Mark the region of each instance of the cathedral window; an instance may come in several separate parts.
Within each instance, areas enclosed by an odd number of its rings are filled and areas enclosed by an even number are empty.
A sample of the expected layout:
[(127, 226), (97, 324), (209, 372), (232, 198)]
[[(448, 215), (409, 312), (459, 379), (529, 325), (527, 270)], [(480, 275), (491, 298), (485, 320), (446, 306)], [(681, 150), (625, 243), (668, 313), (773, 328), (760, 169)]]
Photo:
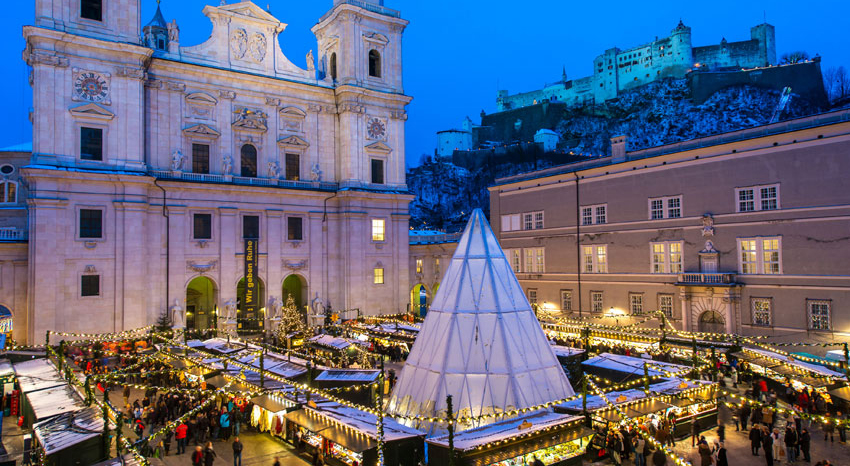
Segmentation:
[(80, 158), (83, 160), (94, 160), (99, 161), (103, 160), (103, 130), (100, 128), (81, 127), (80, 140)]
[(374, 184), (384, 184), (384, 161), (379, 159), (371, 159), (371, 182)]
[(371, 49), (368, 56), (369, 66), (369, 76), (381, 78), (381, 58), (380, 54), (377, 50)]
[(102, 226), (103, 224), (103, 211), (99, 209), (79, 209), (79, 237), (88, 239), (95, 238), (103, 238)]
[(81, 278), (81, 296), (84, 297), (96, 296), (100, 296), (100, 275), (83, 275)]
[(0, 203), (13, 203), (17, 202), (17, 183), (8, 180), (6, 181), (0, 182)]
[(285, 174), (286, 180), (295, 181), (300, 180), (300, 154), (285, 153)]
[(197, 240), (208, 240), (212, 239), (212, 214), (202, 213), (197, 213), (193, 215), (193, 238)]
[(335, 81), (337, 78), (337, 56), (335, 52), (331, 54), (330, 61), (330, 74), (331, 78)]
[(192, 143), (192, 173), (209, 174), (209, 158), (210, 146), (207, 144), (202, 144)]
[(241, 164), (241, 177), (257, 177), (257, 150), (252, 144), (244, 144), (241, 149), (241, 156), (240, 160)]
[(83, 18), (98, 21), (102, 21), (102, 11), (103, 9), (102, 0), (81, 0), (80, 16)]

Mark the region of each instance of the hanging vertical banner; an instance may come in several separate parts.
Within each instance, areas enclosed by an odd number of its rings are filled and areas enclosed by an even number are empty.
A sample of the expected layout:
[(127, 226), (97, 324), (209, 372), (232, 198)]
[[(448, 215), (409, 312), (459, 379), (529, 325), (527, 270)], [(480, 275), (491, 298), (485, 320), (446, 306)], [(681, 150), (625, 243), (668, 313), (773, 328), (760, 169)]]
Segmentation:
[(245, 281), (244, 294), (242, 297), (242, 319), (248, 319), (248, 327), (257, 317), (259, 293), (257, 279), (257, 255), (258, 239), (245, 239), (244, 262)]

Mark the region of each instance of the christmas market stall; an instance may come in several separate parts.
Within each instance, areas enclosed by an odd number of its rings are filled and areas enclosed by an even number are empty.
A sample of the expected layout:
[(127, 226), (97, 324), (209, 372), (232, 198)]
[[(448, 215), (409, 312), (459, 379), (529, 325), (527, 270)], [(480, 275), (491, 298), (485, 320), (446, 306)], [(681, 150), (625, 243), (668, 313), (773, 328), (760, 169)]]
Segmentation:
[(328, 369), (321, 372), (314, 380), (317, 387), (323, 389), (327, 389), (348, 387), (350, 389), (341, 391), (338, 395), (342, 398), (357, 404), (372, 405), (375, 393), (375, 386), (370, 384), (374, 384), (378, 379), (380, 375), (380, 370), (358, 369)]
[(583, 374), (581, 367), (581, 360), (585, 352), (585, 350), (577, 348), (552, 344), (551, 347), (562, 367), (564, 369), (571, 381), (578, 380)]
[(847, 381), (846, 375), (823, 366), (806, 362), (774, 352), (758, 348), (743, 348), (741, 352), (732, 354), (739, 359), (748, 362), (753, 372), (768, 379), (769, 385), (778, 392), (784, 391), (784, 385), (790, 382), (793, 388), (799, 391), (808, 388), (825, 394), (829, 388), (835, 388), (839, 384)]
[(104, 429), (104, 420), (96, 408), (90, 407), (73, 412), (68, 412), (34, 424), (33, 431), (37, 444), (44, 448), (45, 460), (44, 464), (48, 466), (58, 466), (74, 464), (93, 464), (107, 456), (102, 437)]
[(600, 377), (619, 383), (641, 378), (647, 374), (651, 377), (658, 376), (667, 376), (688, 371), (689, 367), (676, 364), (641, 358), (609, 353), (602, 353), (583, 362), (582, 366), (585, 372)]
[(674, 437), (681, 438), (691, 435), (693, 431), (693, 424), (697, 423), (697, 431), (701, 432), (716, 426), (718, 422), (718, 409), (717, 398), (720, 394), (717, 384), (711, 381), (670, 378), (662, 382), (651, 385), (650, 390), (652, 396), (672, 406), (665, 414), (668, 419), (675, 419)]
[(119, 458), (114, 458), (92, 465), (93, 466), (145, 466), (142, 460), (138, 456), (128, 453)]
[(67, 384), (64, 385), (40, 390), (23, 394), (22, 413), (24, 417), (24, 426), (28, 427), (37, 422), (52, 418), (61, 414), (74, 412), (85, 408), (83, 401), (77, 392)]
[[(595, 434), (583, 425), (583, 417), (556, 413), (542, 410), (515, 418), (463, 431), (455, 434), (453, 440), (456, 457), (455, 464), (459, 466), (524, 466), (532, 463), (535, 457), (547, 465), (562, 466), (580, 465), (588, 445)], [(449, 464), (449, 435), (443, 436), (427, 439), (429, 464), (440, 465)]]
[(278, 392), (273, 392), (254, 397), (250, 401), (254, 405), (250, 414), (249, 423), (261, 432), (267, 432), (278, 437), (286, 437), (285, 425), (286, 423), (285, 414), (296, 409), (300, 409), (300, 405), (291, 400), (291, 395), (285, 396), (285, 393), (294, 389), (288, 388), (286, 390)]
[(6, 359), (2, 359), (0, 362), (0, 390), (1, 388), (0, 394), (3, 398), (2, 409), (8, 408), (9, 404), (7, 398), (14, 389), (14, 383), (16, 378), (14, 369), (10, 361)]
[[(287, 413), (285, 417), (293, 430), (301, 434), (309, 453), (322, 449), (325, 459), (325, 464), (339, 466), (357, 464), (363, 466), (376, 466), (378, 458), (378, 439), (376, 415), (330, 402), (317, 404), (315, 408), (307, 406), (303, 409)], [(423, 454), (423, 442), (424, 434), (416, 430), (402, 425), (385, 416), (383, 424), (384, 440), (384, 464), (407, 466), (417, 466)]]

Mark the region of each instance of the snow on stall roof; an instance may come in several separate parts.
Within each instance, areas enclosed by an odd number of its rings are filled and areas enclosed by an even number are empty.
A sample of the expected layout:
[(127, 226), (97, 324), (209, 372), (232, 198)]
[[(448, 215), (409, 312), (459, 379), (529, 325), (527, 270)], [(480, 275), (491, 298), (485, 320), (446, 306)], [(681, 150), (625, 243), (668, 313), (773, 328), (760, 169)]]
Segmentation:
[(206, 349), (218, 352), (222, 354), (230, 354), (235, 353), (241, 351), (245, 349), (245, 345), (232, 342), (228, 343), (227, 340), (219, 338), (215, 338), (204, 341), (203, 343)]
[(61, 386), (37, 391), (26, 394), (29, 403), (35, 415), (35, 419), (39, 421), (64, 413), (78, 411), (86, 407), (81, 398), (68, 384)]
[(65, 385), (66, 382), (59, 373), (55, 365), (49, 359), (41, 358), (18, 363), (13, 366), (21, 389), (24, 393), (28, 393), (32, 392)]
[(593, 357), (582, 363), (583, 366), (588, 366), (620, 372), (632, 374), (643, 374), (644, 368), (644, 363), (648, 364), (648, 372), (650, 376), (662, 376), (667, 374), (655, 368), (662, 368), (668, 372), (677, 372), (688, 369), (688, 367), (676, 364), (647, 359), (609, 353), (602, 353), (597, 356)]
[(834, 371), (820, 365), (808, 363), (794, 359), (788, 357), (774, 352), (757, 348), (751, 348), (747, 347), (745, 350), (754, 352), (766, 357), (778, 360), (784, 363), (825, 376), (843, 379), (847, 379), (845, 375), (839, 372)]
[(442, 235), (447, 233), (441, 231), (435, 230), (410, 230), (409, 233), (410, 236), (425, 236)]
[(206, 347), (205, 346), (204, 342), (199, 340), (195, 339), (194, 340), (190, 340), (186, 342), (186, 345), (192, 348)]
[(0, 362), (0, 376), (5, 376), (15, 374), (14, 369), (11, 362), (7, 359), (2, 359)]
[[(319, 408), (314, 410), (341, 423), (349, 426), (356, 430), (373, 438), (377, 438), (377, 416), (357, 409), (343, 406), (337, 403), (329, 403), (318, 407)], [(414, 437), (424, 437), (424, 433), (418, 430), (402, 425), (388, 417), (384, 417), (384, 441), (391, 441)]]
[(347, 348), (352, 344), (344, 338), (335, 337), (330, 335), (325, 334), (321, 334), (310, 338), (309, 341), (317, 344), (342, 350)]
[[(460, 432), (454, 434), (454, 448), (458, 450), (470, 450), (489, 443), (505, 440), (521, 435), (525, 435), (559, 425), (573, 422), (584, 418), (569, 414), (562, 414), (549, 411), (538, 411), (530, 414), (500, 422)], [(448, 447), (448, 434), (443, 436), (427, 439), (427, 443)], [(526, 422), (532, 425), (525, 429), (519, 428)]]
[(94, 406), (74, 412), (65, 413), (44, 421), (34, 424), (33, 431), (40, 445), (44, 447), (46, 455), (50, 455), (95, 437), (101, 436), (103, 432), (104, 421)]
[(374, 382), (378, 377), (381, 371), (368, 369), (359, 370), (349, 369), (330, 369), (322, 372), (314, 379), (317, 381), (333, 381), (356, 382)]
[[(648, 397), (644, 391), (637, 389), (630, 389), (628, 390), (607, 392), (606, 396), (611, 403), (617, 405), (636, 401)], [(600, 395), (587, 395), (586, 402), (588, 411), (594, 411), (609, 407), (606, 402)], [(582, 398), (573, 400), (555, 406), (559, 408), (571, 411), (582, 411)]]
[(372, 330), (381, 332), (394, 333), (405, 332), (414, 333), (418, 333), (420, 330), (420, 328), (412, 325), (401, 324), (397, 323), (382, 323), (380, 324), (374, 324), (365, 326), (365, 328)]
[(113, 458), (96, 464), (91, 466), (142, 466), (143, 462), (134, 455), (130, 453), (128, 453), (119, 458)]
[(585, 352), (585, 350), (577, 348), (570, 347), (553, 344), (551, 346), (556, 356), (563, 357), (569, 357), (579, 355)]
[[(694, 380), (678, 378), (666, 378), (664, 381), (650, 385), (650, 391), (657, 394), (666, 395), (672, 395), (701, 386), (717, 385), (715, 382), (700, 380)], [(684, 382), (687, 386), (683, 388), (681, 386)]]

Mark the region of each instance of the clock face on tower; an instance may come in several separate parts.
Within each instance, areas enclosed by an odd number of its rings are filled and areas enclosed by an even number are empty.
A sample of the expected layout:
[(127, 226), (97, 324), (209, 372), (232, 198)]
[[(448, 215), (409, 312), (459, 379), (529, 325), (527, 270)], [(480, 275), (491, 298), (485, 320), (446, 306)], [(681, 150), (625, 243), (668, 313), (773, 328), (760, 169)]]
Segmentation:
[(107, 99), (109, 89), (108, 83), (105, 77), (98, 73), (92, 72), (82, 72), (77, 75), (74, 83), (75, 93), (81, 98), (93, 102), (101, 102)]
[(367, 131), (369, 138), (374, 139), (384, 139), (386, 136), (386, 128), (385, 124), (381, 119), (377, 118), (369, 118), (367, 125)]

